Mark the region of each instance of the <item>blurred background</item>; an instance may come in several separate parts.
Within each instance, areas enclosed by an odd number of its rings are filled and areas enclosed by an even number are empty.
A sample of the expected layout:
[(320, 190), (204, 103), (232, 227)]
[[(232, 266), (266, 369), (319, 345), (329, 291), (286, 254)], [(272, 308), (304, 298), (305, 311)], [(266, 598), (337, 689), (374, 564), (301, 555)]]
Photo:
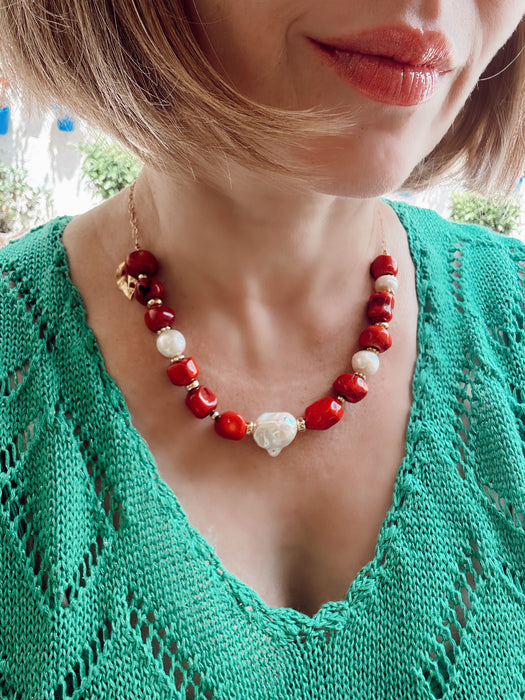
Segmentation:
[[(139, 172), (141, 163), (118, 144), (87, 125), (60, 105), (51, 105), (45, 110), (38, 109), (16, 96), (5, 79), (0, 76), (0, 244), (58, 215), (75, 215), (90, 209), (129, 184)], [(525, 239), (525, 184), (522, 177), (516, 184), (515, 193), (505, 201), (495, 197), (485, 198), (463, 190), (451, 183), (416, 194), (398, 192), (392, 197), (432, 208), (447, 218), (489, 226), (504, 235), (511, 235)]]

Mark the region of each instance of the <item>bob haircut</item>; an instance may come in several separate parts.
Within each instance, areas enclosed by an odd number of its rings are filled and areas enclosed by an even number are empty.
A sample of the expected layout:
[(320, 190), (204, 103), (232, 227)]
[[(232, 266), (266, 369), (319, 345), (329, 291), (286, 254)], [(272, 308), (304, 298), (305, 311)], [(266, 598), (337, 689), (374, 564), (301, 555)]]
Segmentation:
[[(0, 10), (0, 65), (14, 84), (24, 86), (43, 106), (55, 101), (125, 144), (146, 163), (165, 172), (208, 170), (214, 159), (230, 158), (247, 167), (304, 177), (305, 169), (269, 146), (272, 142), (305, 148), (305, 139), (339, 133), (348, 126), (348, 118), (317, 110), (291, 111), (258, 105), (237, 92), (211, 67), (193, 34), (182, 0), (8, 0)], [(511, 191), (522, 173), (525, 157), (525, 21), (523, 18), (512, 36), (491, 61), (454, 123), (439, 144), (417, 167), (402, 187), (420, 189), (448, 173), (460, 177), (466, 186), (482, 191), (496, 190)]]

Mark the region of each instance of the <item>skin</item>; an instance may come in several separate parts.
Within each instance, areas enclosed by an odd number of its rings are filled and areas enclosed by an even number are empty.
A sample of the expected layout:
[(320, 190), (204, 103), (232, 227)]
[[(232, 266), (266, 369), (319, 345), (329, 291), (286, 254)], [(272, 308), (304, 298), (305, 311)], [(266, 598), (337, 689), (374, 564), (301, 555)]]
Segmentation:
[[(114, 285), (114, 269), (130, 250), (126, 191), (71, 222), (63, 235), (73, 279), (82, 296), (108, 370), (123, 393), (138, 431), (147, 441), (161, 475), (176, 494), (193, 525), (211, 542), (226, 568), (248, 584), (266, 603), (315, 613), (325, 601), (343, 599), (358, 571), (373, 557), (379, 529), (392, 502), (394, 482), (405, 451), (405, 435), (412, 401), (411, 384), (417, 353), (417, 305), (414, 274), (405, 232), (391, 209), (375, 197), (398, 186), (447, 129), (488, 62), (517, 25), (523, 13), (523, 0), (466, 0), (459, 5), (451, 0), (353, 1), (275, 0), (195, 0), (190, 9), (200, 42), (217, 69), (242, 91), (262, 103), (284, 107), (344, 107), (357, 123), (347, 134), (320, 141), (308, 156), (317, 173), (302, 192), (275, 176), (250, 173), (230, 162), (227, 171), (203, 173), (191, 180), (178, 173), (171, 178), (145, 167), (136, 186), (137, 218), (143, 247), (151, 249), (161, 261), (168, 302), (178, 311), (178, 325), (201, 368), (203, 382), (217, 393), (222, 410), (238, 410), (250, 420), (267, 410), (286, 410), (299, 417), (309, 403), (326, 394), (334, 379), (347, 369), (360, 332), (366, 323), (365, 306), (370, 292), (369, 263), (381, 250), (383, 240), (398, 260), (400, 288), (391, 330), (395, 345), (384, 355), (365, 402), (348, 407), (344, 420), (328, 432), (303, 434), (275, 460), (269, 457), (248, 438), (237, 444), (217, 438), (207, 421), (197, 421), (183, 405), (184, 392), (175, 390), (165, 378), (166, 360), (157, 354), (137, 304), (129, 305)], [(451, 44), (454, 65), (429, 101), (411, 108), (380, 105), (356, 92), (317, 59), (306, 39), (351, 34), (365, 28), (401, 23), (445, 32)]]
[[(202, 45), (214, 67), (244, 93), (263, 104), (288, 108), (341, 107), (358, 120), (357, 129), (351, 129), (347, 138), (324, 141), (313, 159), (317, 165), (323, 163), (331, 184), (322, 189), (354, 197), (368, 197), (392, 191), (406, 178), (412, 169), (436, 144), (446, 132), (489, 61), (508, 38), (524, 14), (523, 0), (468, 0), (460, 3), (449, 0), (353, 0), (350, 5), (346, 0), (330, 0), (326, 3), (298, 0), (281, 1), (239, 0), (189, 0), (188, 4)], [(414, 108), (390, 108), (363, 97), (344, 83), (319, 61), (309, 42), (309, 37), (320, 40), (336, 36), (351, 36), (367, 29), (400, 24), (424, 30), (438, 30), (445, 34), (450, 44), (453, 70), (441, 79), (437, 93), (427, 102)]]

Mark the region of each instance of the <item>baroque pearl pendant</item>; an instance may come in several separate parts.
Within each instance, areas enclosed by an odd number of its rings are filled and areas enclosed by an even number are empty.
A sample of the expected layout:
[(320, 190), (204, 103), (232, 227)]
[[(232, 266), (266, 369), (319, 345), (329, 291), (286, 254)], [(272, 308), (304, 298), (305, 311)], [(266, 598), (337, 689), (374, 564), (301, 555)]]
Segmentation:
[(292, 442), (296, 435), (298, 430), (297, 421), (295, 417), (289, 413), (283, 412), (265, 412), (259, 416), (255, 422), (255, 427), (253, 431), (253, 437), (257, 445), (267, 450), (269, 456), (276, 456), (287, 446)]

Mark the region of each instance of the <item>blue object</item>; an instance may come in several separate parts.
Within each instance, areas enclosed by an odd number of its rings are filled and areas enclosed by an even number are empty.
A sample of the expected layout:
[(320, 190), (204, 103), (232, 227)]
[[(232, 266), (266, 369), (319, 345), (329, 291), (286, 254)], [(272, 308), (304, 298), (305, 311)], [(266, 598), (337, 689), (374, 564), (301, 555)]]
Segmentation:
[(59, 131), (70, 132), (74, 130), (74, 121), (72, 117), (68, 115), (66, 115), (62, 118), (57, 119), (57, 124)]
[(10, 108), (6, 105), (2, 106), (4, 107), (0, 107), (0, 135), (4, 135), (7, 133), (9, 124)]

